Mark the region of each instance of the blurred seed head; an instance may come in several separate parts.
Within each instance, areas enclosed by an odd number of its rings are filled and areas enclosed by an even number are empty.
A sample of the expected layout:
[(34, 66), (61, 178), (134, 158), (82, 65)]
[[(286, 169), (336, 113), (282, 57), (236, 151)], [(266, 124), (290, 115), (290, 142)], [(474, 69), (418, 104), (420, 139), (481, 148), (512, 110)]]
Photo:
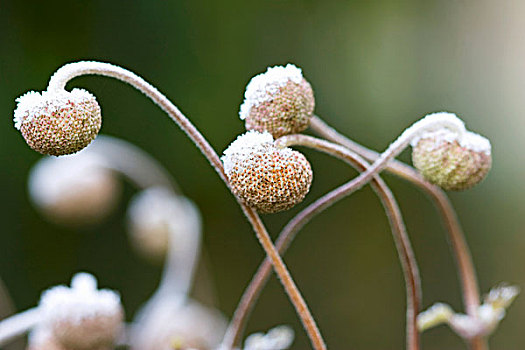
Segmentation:
[(489, 140), (480, 135), (467, 131), (460, 135), (445, 128), (438, 130), (424, 133), (412, 142), (413, 151), (412, 156), (413, 164), (428, 181), (437, 185), (446, 190), (453, 190), (457, 191), (471, 188), (483, 180), (490, 169), (492, 164), (491, 147)]
[(114, 173), (105, 166), (105, 162), (101, 157), (91, 153), (83, 152), (75, 155), (57, 158), (51, 157), (46, 157), (39, 160), (30, 172), (28, 184), (29, 195), (32, 202), (47, 218), (56, 223), (64, 225), (84, 225), (99, 222), (115, 207), (120, 195), (121, 185)]
[(74, 89), (70, 92), (66, 91), (45, 91), (41, 93), (33, 91), (28, 92), (16, 100), (17, 107), (14, 113), (14, 119), (15, 127), (20, 130), (25, 140), (31, 148), (43, 154), (56, 156), (75, 153), (87, 146), (97, 135), (101, 126), (101, 109), (94, 96), (85, 90), (81, 89)]
[(315, 104), (313, 92), (310, 84), (303, 77), (300, 69), (289, 63), (286, 67), (281, 66), (269, 67), (266, 72), (253, 77), (246, 88), (244, 101), (240, 108), (239, 117), (246, 122), (246, 130), (266, 131), (272, 134), (275, 138), (288, 134), (301, 132), (307, 128), (313, 113)]
[(262, 333), (256, 333), (251, 335), (246, 338), (245, 343), (243, 350), (283, 350), (287, 349), (292, 345), (294, 338), (294, 333), (292, 329), (288, 326), (283, 325), (270, 329), (266, 334)]
[(143, 350), (188, 350), (192, 349), (197, 350), (215, 350), (221, 342), (227, 327), (227, 322), (224, 316), (218, 311), (214, 309), (206, 307), (194, 301), (191, 300), (181, 306), (177, 304), (176, 308), (172, 308), (169, 303), (164, 307), (155, 308), (155, 312), (148, 317), (151, 321), (146, 324), (138, 323), (136, 326), (136, 333), (132, 333), (132, 349)]
[(72, 277), (71, 287), (57, 286), (46, 291), (42, 294), (39, 306), (43, 315), (43, 326), (49, 329), (54, 339), (63, 347), (74, 350), (111, 349), (117, 338), (122, 332), (124, 314), (119, 295), (113, 291), (105, 289), (98, 290), (95, 277), (86, 273), (79, 273)]
[(310, 164), (304, 155), (289, 148), (277, 148), (271, 135), (267, 132), (263, 133), (255, 131), (250, 131), (238, 137), (224, 152), (222, 159), (225, 171), (228, 177), (233, 192), (247, 204), (262, 213), (274, 213), (289, 209), (302, 201), (308, 192), (312, 181), (313, 174)]
[(27, 350), (68, 350), (61, 345), (54, 336), (50, 328), (45, 326), (36, 326), (29, 334), (28, 339), (28, 343)]
[(198, 208), (188, 199), (182, 196), (175, 195), (171, 190), (161, 187), (153, 187), (142, 191), (132, 199), (128, 208), (128, 230), (129, 236), (136, 250), (145, 257), (154, 261), (162, 261), (166, 255), (169, 248), (170, 239), (175, 239), (180, 249), (184, 249), (188, 240), (187, 234), (194, 234), (194, 227), (200, 227), (201, 221)]

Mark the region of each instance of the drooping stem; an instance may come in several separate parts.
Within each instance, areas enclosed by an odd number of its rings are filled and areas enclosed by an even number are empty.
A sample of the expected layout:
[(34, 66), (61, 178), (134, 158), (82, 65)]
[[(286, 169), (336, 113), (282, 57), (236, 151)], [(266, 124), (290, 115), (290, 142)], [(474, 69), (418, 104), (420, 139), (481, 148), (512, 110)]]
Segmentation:
[[(231, 190), (228, 180), (219, 157), (205, 138), (174, 104), (154, 87), (139, 76), (125, 69), (107, 63), (95, 62), (76, 62), (61, 67), (51, 78), (48, 85), (48, 91), (59, 91), (64, 89), (68, 81), (78, 76), (92, 74), (115, 78), (131, 85), (143, 93), (167, 113), (170, 117), (188, 136), (203, 154), (227, 186)], [(259, 216), (254, 209), (247, 206), (236, 196), (237, 201), (248, 219), (267, 255), (270, 259), (278, 276), (295, 308), (308, 334), (313, 345), (316, 350), (325, 350), (326, 346), (305, 301), (299, 291), (280, 256), (277, 252)]]
[(158, 161), (154, 159), (141, 149), (126, 141), (106, 135), (99, 135), (89, 146), (84, 152), (93, 152), (107, 160), (105, 166), (120, 173), (126, 177), (139, 188), (143, 189), (154, 186), (160, 186), (171, 189), (175, 193), (181, 193), (174, 179)]
[(33, 308), (17, 314), (10, 317), (1, 321), (0, 322), (0, 346), (2, 346), (8, 342), (25, 333), (35, 326), (40, 322), (41, 318), (41, 311), (37, 308)]
[[(466, 313), (471, 316), (475, 316), (480, 303), (479, 289), (475, 269), (469, 249), (462, 229), (456, 214), (447, 196), (443, 190), (427, 181), (412, 167), (396, 160), (392, 160), (387, 163), (386, 169), (392, 173), (411, 182), (422, 190), (429, 196), (436, 206), (446, 227), (446, 229), (452, 249), (458, 268), (458, 273), (462, 288), (463, 300), (465, 305)], [(371, 150), (355, 142), (338, 132), (327, 124), (319, 116), (314, 116), (311, 121), (310, 125), (313, 130), (320, 135), (325, 138), (341, 145), (371, 161), (377, 161), (380, 157), (379, 153)], [(473, 339), (470, 346), (472, 350), (484, 350), (489, 348), (483, 339)]]
[[(371, 184), (380, 198), (388, 215), (404, 274), (407, 291), (407, 349), (418, 349), (419, 345), (416, 318), (421, 303), (420, 280), (417, 265), (403, 221), (399, 208), (391, 192), (384, 182), (376, 175), (373, 179)], [(259, 268), (246, 289), (236, 310), (224, 339), (223, 344), (228, 348), (239, 343), (242, 336), (247, 318), (254, 306), (257, 298), (268, 279), (271, 271), (271, 264), (266, 258)], [(316, 201), (302, 211), (287, 224), (280, 234), (276, 243), (280, 253), (284, 253), (297, 233), (311, 218), (339, 200), (355, 191), (359, 185), (358, 181), (353, 180), (337, 188)], [(289, 135), (281, 138), (276, 141), (280, 146), (301, 145), (310, 147), (335, 156), (343, 160), (360, 171), (365, 171), (369, 164), (360, 157), (344, 148), (326, 141), (303, 135)]]

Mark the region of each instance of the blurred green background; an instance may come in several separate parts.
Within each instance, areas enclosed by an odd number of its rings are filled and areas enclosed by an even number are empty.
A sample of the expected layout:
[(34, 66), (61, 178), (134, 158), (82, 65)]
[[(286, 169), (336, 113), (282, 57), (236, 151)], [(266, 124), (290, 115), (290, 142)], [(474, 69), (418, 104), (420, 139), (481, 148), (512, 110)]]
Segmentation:
[[(489, 137), (493, 145), (494, 166), (486, 181), (468, 192), (451, 194), (472, 249), (482, 292), (502, 281), (525, 285), (523, 178), (525, 59), (525, 2), (519, 0), (437, 1), (220, 1), (18, 1), (0, 0), (0, 129), (1, 193), (0, 276), (4, 279), (19, 310), (36, 305), (41, 291), (54, 284), (67, 283), (76, 270), (94, 271), (103, 286), (120, 290), (129, 319), (155, 288), (162, 268), (145, 262), (133, 252), (127, 240), (123, 218), (133, 187), (127, 183), (119, 209), (101, 224), (72, 231), (46, 222), (29, 204), (25, 182), (29, 169), (41, 157), (30, 149), (12, 125), (14, 99), (26, 91), (44, 89), (51, 74), (66, 62), (88, 59), (108, 61), (133, 70), (158, 87), (193, 121), (219, 153), (244, 129), (237, 112), (248, 80), (271, 65), (292, 62), (302, 68), (316, 95), (316, 112), (345, 134), (374, 149), (382, 150), (408, 125), (429, 112), (444, 110), (459, 113), (469, 128)], [(368, 187), (332, 207), (305, 228), (284, 258), (315, 315), (330, 349), (402, 349), (404, 345), (404, 286), (388, 225), (377, 199)], [(198, 204), (204, 217), (206, 259), (214, 279), (220, 309), (229, 316), (264, 254), (231, 195), (186, 136), (155, 106), (134, 89), (112, 79), (89, 76), (75, 79), (69, 86), (83, 87), (94, 93), (102, 107), (104, 119), (102, 132), (133, 142), (162, 162), (174, 175), (186, 194)], [(436, 301), (447, 301), (457, 310), (463, 310), (454, 264), (438, 215), (424, 195), (402, 180), (385, 175), (400, 202), (422, 272), (425, 308)], [(308, 341), (281, 287), (273, 277), (259, 302), (249, 325), (249, 332), (285, 323), (293, 325), (297, 336), (293, 349), (309, 349)], [(316, 175), (307, 203), (355, 175), (337, 160), (305, 150)], [(525, 297), (519, 297), (490, 341), (493, 349), (522, 349), (525, 343)], [(444, 326), (423, 334), (423, 349), (465, 349), (462, 341)], [(274, 236), (299, 208), (289, 212), (263, 218)], [(407, 151), (400, 158), (409, 162)]]

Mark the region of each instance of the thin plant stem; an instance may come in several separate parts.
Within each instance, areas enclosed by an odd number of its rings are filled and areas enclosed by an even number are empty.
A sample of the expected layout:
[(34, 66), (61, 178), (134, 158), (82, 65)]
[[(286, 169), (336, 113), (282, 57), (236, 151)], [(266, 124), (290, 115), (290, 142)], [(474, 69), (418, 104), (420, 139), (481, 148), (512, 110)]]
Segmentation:
[[(197, 129), (170, 100), (142, 78), (125, 69), (108, 63), (96, 62), (76, 62), (61, 67), (51, 78), (48, 84), (48, 91), (60, 91), (64, 89), (68, 81), (78, 76), (92, 74), (115, 78), (129, 84), (143, 93), (167, 113), (172, 120), (182, 129), (202, 153), (215, 170), (231, 192), (231, 188), (222, 164), (218, 155), (201, 133)], [(252, 226), (260, 243), (269, 257), (276, 272), (299, 316), (315, 350), (325, 350), (326, 346), (314, 319), (297, 287), (275, 247), (263, 223), (256, 211), (242, 202), (236, 195), (235, 197), (243, 212)]]
[[(467, 314), (474, 317), (480, 304), (480, 296), (476, 273), (471, 254), (462, 229), (454, 209), (447, 196), (443, 190), (437, 186), (430, 183), (421, 176), (417, 170), (402, 162), (396, 160), (392, 160), (387, 163), (386, 170), (414, 184), (426, 193), (436, 206), (443, 220), (457, 265), (459, 277), (462, 289), (463, 300)], [(314, 116), (311, 121), (310, 127), (318, 134), (327, 139), (341, 145), (371, 161), (375, 161), (380, 158), (380, 154), (355, 142), (343, 135), (327, 124), (319, 116)], [(475, 338), (469, 341), (471, 350), (487, 350), (488, 346), (485, 340), (480, 338)]]
[[(371, 185), (380, 198), (387, 214), (391, 225), (394, 239), (401, 263), (407, 290), (407, 349), (414, 350), (419, 348), (419, 340), (416, 319), (421, 303), (421, 284), (417, 265), (400, 211), (393, 195), (390, 190), (380, 177), (376, 175), (372, 180)], [(233, 345), (238, 345), (245, 327), (246, 321), (255, 304), (256, 300), (271, 274), (271, 264), (266, 258), (258, 269), (245, 291), (235, 312), (223, 342), (227, 348)], [(288, 223), (278, 236), (276, 246), (281, 254), (285, 252), (297, 233), (311, 218), (339, 200), (355, 191), (360, 182), (354, 180), (337, 188), (316, 201), (302, 211)], [(343, 160), (363, 173), (370, 165), (356, 154), (343, 147), (326, 141), (303, 135), (288, 135), (277, 140), (278, 146), (303, 145), (330, 154)]]
[(1, 321), (0, 322), (0, 347), (19, 336), (25, 333), (39, 323), (41, 319), (41, 311), (37, 308), (33, 308), (20, 313), (19, 313)]
[[(16, 310), (14, 303), (4, 282), (0, 277), (0, 318), (3, 319), (9, 316), (14, 314)], [(21, 350), (26, 348), (25, 339), (19, 339), (19, 340), (3, 347), (6, 350)]]

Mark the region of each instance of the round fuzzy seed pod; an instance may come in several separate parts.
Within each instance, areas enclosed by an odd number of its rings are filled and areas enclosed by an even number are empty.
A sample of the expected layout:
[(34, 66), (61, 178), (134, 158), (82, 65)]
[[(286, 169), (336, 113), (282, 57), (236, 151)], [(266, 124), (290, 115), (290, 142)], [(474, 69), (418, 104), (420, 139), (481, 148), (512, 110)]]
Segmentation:
[(315, 103), (312, 87), (303, 77), (300, 69), (289, 63), (286, 67), (278, 66), (268, 68), (266, 72), (253, 77), (247, 86), (245, 94), (245, 99), (240, 109), (239, 117), (245, 121), (246, 130), (266, 131), (272, 134), (275, 138), (288, 134), (299, 133), (308, 127), (313, 114)]
[(30, 198), (35, 206), (47, 219), (61, 225), (72, 226), (91, 224), (99, 222), (107, 216), (115, 207), (120, 196), (121, 188), (120, 182), (113, 172), (107, 168), (104, 159), (92, 153), (82, 152), (78, 154), (58, 158), (52, 157), (44, 157), (32, 168), (28, 183), (28, 190)]
[(33, 149), (43, 154), (58, 156), (78, 152), (88, 145), (97, 135), (101, 126), (101, 109), (94, 96), (85, 90), (81, 89), (74, 89), (70, 92), (64, 91), (45, 91), (41, 93), (32, 91), (27, 93), (16, 100), (18, 104), (14, 114), (15, 127), (20, 130), (28, 145)]
[(308, 192), (311, 184), (313, 175), (311, 167), (304, 155), (289, 148), (277, 148), (272, 137), (269, 133), (260, 133), (256, 131), (250, 131), (238, 137), (224, 152), (222, 159), (233, 192), (247, 204), (262, 213), (274, 213), (290, 209), (302, 201)]
[(65, 348), (73, 350), (112, 349), (117, 338), (121, 333), (123, 326), (123, 311), (119, 295), (113, 291), (105, 289), (97, 290), (97, 281), (92, 275), (85, 273), (79, 273), (73, 277), (70, 288), (63, 286), (57, 286), (43, 292), (39, 306), (43, 314), (43, 326), (49, 329), (54, 339)]
[(413, 164), (429, 182), (436, 184), (446, 190), (451, 190), (458, 191), (468, 189), (472, 187), (484, 179), (491, 167), (492, 162), (490, 142), (485, 138), (477, 134), (467, 131), (461, 138), (456, 134), (445, 129), (436, 132), (426, 133), (412, 143), (413, 149), (412, 156)]

